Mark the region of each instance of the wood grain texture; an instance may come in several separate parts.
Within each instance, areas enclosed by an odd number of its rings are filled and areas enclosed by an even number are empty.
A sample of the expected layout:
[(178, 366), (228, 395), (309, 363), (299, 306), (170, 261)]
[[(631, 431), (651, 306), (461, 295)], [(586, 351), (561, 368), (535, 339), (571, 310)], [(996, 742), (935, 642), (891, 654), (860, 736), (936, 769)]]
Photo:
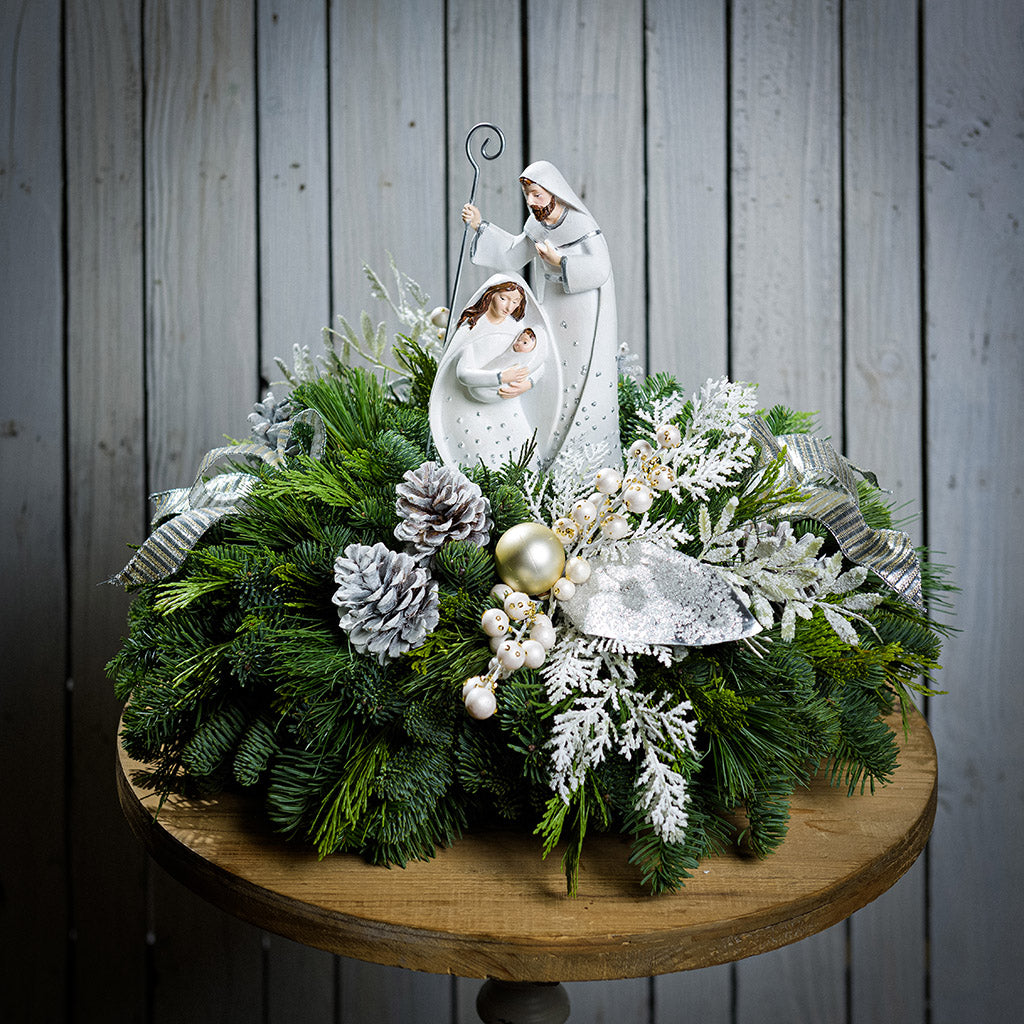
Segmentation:
[(315, 357), (322, 349), (321, 332), (330, 322), (329, 126), (328, 121), (327, 4), (276, 4), (268, 0), (258, 0), (256, 29), (258, 85), (259, 231), (259, 311), (261, 375), (270, 383), (282, 379), (273, 359), (280, 358), (291, 368), (293, 345), (307, 346)]
[(159, 3), (147, 7), (145, 25), (147, 83), (145, 120), (146, 200), (147, 387), (150, 397), (148, 425), (151, 459), (150, 485), (154, 490), (190, 484), (201, 456), (222, 439), (226, 424), (244, 424), (258, 383), (256, 281), (255, 108), (253, 67), (253, 11), (250, 3), (209, 0), (174, 12)]
[(655, 0), (646, 7), (648, 276), (649, 316), (648, 369), (673, 373), (692, 392), (708, 378), (724, 376), (728, 370), (728, 175), (726, 165), (728, 123), (726, 5), (706, 2), (681, 4), (668, 0)]
[[(201, 455), (221, 442), (226, 429), (241, 435), (258, 383), (256, 201), (255, 180), (254, 10), (251, 3), (207, 0), (171, 11), (167, 5), (147, 5), (143, 27), (147, 81), (144, 130), (146, 198), (148, 484), (153, 489), (191, 484)], [(155, 1019), (194, 1021), (258, 1019), (263, 1009), (264, 951), (259, 933), (200, 901), (189, 899), (158, 874), (153, 881), (150, 912), (151, 956), (156, 971), (149, 995)], [(217, 971), (196, 971), (196, 964), (217, 963)]]
[[(63, 373), (62, 203), (60, 93), (60, 4), (52, 2), (0, 7), (0, 139), (0, 334), (3, 359), (0, 381), (0, 511), (4, 525), (0, 563), (6, 594), (0, 629), (5, 674), (0, 686), (0, 768), (5, 783), (0, 794), (0, 810), (9, 824), (0, 853), (0, 915), (2, 990), (10, 1019), (41, 1022), (60, 1018), (70, 989), (66, 960), (68, 882), (64, 860), (67, 831), (63, 754), (66, 688), (67, 582), (64, 540), (65, 517)], [(44, 750), (38, 772), (26, 773), (23, 766)]]
[[(918, 100), (918, 4), (907, 0), (880, 5), (843, 5), (843, 112), (845, 407), (844, 449), (857, 466), (871, 467), (898, 506), (922, 508), (922, 403)], [(920, 863), (889, 893), (850, 921), (850, 1024), (866, 1024), (887, 1019), (922, 1024), (926, 1018), (925, 869)], [(923, 542), (923, 522), (919, 519), (908, 526), (916, 542)], [(888, 944), (901, 951), (898, 957), (879, 957), (876, 952)]]
[(734, 378), (758, 382), (763, 404), (785, 403), (797, 409), (818, 411), (822, 431), (836, 437), (841, 423), (839, 149), (839, 37), (836, 5), (828, 0), (801, 2), (737, 2), (732, 14), (731, 147), (732, 228), (731, 239), (731, 371)]
[(376, 320), (390, 316), (385, 307), (368, 301), (369, 289), (361, 268), (364, 260), (387, 280), (387, 253), (441, 305), (447, 288), (445, 225), (445, 163), (446, 145), (444, 59), (444, 5), (442, 0), (428, 0), (414, 5), (388, 3), (383, 0), (359, 0), (331, 6), (330, 40), (331, 79), (333, 310), (357, 324), (360, 311), (366, 308)]
[[(68, 409), (69, 553), (71, 636), (70, 694), (72, 758), (71, 851), (74, 1006), (81, 1020), (102, 1019), (110, 1013), (111, 992), (117, 992), (124, 1020), (141, 1020), (146, 1002), (146, 906), (137, 896), (145, 887), (146, 862), (116, 812), (114, 781), (105, 767), (116, 744), (117, 702), (103, 667), (123, 635), (128, 599), (119, 588), (97, 585), (120, 569), (131, 554), (125, 540), (141, 536), (146, 524), (145, 487), (143, 264), (140, 242), (143, 218), (141, 33), (138, 3), (97, 4), (78, 2), (65, 4), (67, 253)], [(110, 955), (110, 918), (115, 918), (126, 941), (121, 955)]]
[(960, 631), (944, 651), (947, 680), (964, 671), (970, 682), (931, 702), (944, 759), (936, 846), (932, 849), (930, 922), (933, 1022), (944, 1024), (972, 1018), (979, 1003), (991, 1021), (1018, 1017), (1024, 996), (1024, 946), (1020, 926), (1020, 838), (1024, 831), (1024, 704), (1020, 699), (1020, 610), (1024, 605), (1024, 553), (1016, 535), (1024, 516), (1024, 459), (1020, 439), (1024, 424), (1024, 257), (1020, 226), (1024, 218), (1024, 13), (1017, 3), (991, 1), (969, 7), (945, 0), (924, 5), (926, 93), (926, 234), (928, 542), (954, 565), (962, 587), (954, 623)]
[[(758, 382), (760, 403), (816, 411), (820, 431), (841, 441), (842, 405), (840, 234), (840, 45), (838, 6), (828, 0), (797, 4), (786, 0), (733, 4), (731, 24), (731, 320), (730, 367), (733, 378)], [(828, 1024), (846, 1013), (846, 939), (839, 930), (737, 966), (737, 1023), (792, 1020)]]
[(320, 862), (313, 851), (288, 845), (268, 833), (256, 807), (231, 794), (203, 799), (169, 798), (154, 818), (160, 799), (134, 787), (129, 778), (140, 767), (121, 752), (121, 805), (134, 831), (167, 870), (205, 898), (241, 917), (306, 943), (372, 962), (464, 976), (540, 981), (638, 977), (725, 962), (790, 943), (836, 923), (886, 890), (911, 866), (926, 842), (934, 815), (936, 758), (929, 730), (917, 713), (902, 745), (900, 773), (893, 783), (871, 796), (851, 799), (821, 778), (793, 796), (790, 833), (781, 851), (762, 861), (727, 854), (705, 861), (680, 894), (655, 898), (645, 895), (627, 861), (627, 846), (614, 836), (594, 840), (584, 861), (579, 899), (566, 898), (559, 863), (540, 859), (534, 838), (517, 832), (470, 835), (430, 860), (387, 871), (342, 854)]

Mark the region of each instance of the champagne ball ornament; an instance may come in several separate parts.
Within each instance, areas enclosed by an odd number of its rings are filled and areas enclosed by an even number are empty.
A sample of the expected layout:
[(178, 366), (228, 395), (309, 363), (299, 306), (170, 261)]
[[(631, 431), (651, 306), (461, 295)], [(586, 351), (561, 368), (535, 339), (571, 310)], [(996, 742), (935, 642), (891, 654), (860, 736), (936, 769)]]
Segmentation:
[(498, 575), (507, 583), (526, 595), (537, 595), (546, 592), (561, 577), (565, 562), (565, 550), (562, 542), (553, 530), (541, 523), (532, 522), (514, 525), (500, 537), (495, 548), (495, 559)]

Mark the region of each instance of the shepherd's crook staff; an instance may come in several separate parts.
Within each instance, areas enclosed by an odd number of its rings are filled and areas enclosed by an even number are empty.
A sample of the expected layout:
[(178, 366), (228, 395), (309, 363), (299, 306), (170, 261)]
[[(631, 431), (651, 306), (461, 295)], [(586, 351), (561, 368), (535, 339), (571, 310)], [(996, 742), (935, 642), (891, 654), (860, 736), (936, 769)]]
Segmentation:
[[(505, 139), (503, 133), (496, 125), (486, 122), (480, 122), (472, 127), (466, 136), (465, 149), (467, 157), (474, 170), (473, 180), (469, 200), (470, 205), (474, 202), (481, 168), (474, 158), (471, 148), (471, 139), (480, 129), (493, 131), (498, 137), (498, 151), (490, 155), (487, 150), (487, 145), (491, 141), (490, 137), (484, 139), (480, 149), (481, 157), (488, 160), (497, 159), (502, 153), (505, 146)], [(457, 267), (449, 305), (449, 313), (448, 324), (445, 335), (445, 344), (447, 347), (453, 332), (451, 323), (456, 307), (456, 300), (460, 282), (469, 225), (465, 223)]]

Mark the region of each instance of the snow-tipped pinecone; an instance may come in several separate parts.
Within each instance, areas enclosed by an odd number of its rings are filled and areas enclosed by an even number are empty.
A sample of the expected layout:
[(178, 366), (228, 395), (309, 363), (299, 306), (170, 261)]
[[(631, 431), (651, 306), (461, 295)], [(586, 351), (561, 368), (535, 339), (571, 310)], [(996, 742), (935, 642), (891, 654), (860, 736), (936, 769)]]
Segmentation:
[(347, 633), (351, 643), (359, 652), (373, 654), (382, 663), (420, 645), (439, 622), (438, 588), (425, 569), (418, 566), (410, 555), (390, 550), (382, 542), (371, 546), (351, 543), (335, 561), (335, 580), (339, 585), (332, 601), (338, 606), (340, 625)]
[(263, 402), (253, 404), (254, 411), (247, 416), (255, 440), (265, 443), (268, 447), (277, 450), (280, 431), (291, 418), (292, 408), (290, 398), (278, 403), (272, 391), (268, 391)]
[(430, 461), (423, 463), (418, 469), (405, 472), (402, 483), (396, 485), (396, 510), (402, 520), (395, 529), (395, 537), (410, 544), (418, 561), (429, 559), (447, 540), (468, 540), (480, 546), (487, 544), (493, 522), (489, 502), (478, 486), (457, 470)]

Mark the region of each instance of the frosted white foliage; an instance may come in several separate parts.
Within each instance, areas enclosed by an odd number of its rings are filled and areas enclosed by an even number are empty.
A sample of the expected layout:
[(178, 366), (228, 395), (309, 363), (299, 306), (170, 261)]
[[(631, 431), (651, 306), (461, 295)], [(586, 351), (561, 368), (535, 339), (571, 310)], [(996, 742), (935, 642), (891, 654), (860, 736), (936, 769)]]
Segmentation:
[(798, 538), (787, 520), (774, 528), (749, 522), (735, 531), (723, 515), (714, 529), (709, 517), (702, 513), (700, 526), (701, 560), (717, 564), (723, 574), (749, 601), (752, 612), (765, 629), (775, 625), (778, 609), (782, 640), (793, 640), (797, 618), (809, 619), (817, 607), (842, 640), (857, 645), (859, 638), (853, 621), (866, 622), (860, 613), (875, 607), (884, 599), (883, 595), (856, 592), (867, 576), (867, 568), (858, 566), (842, 572), (843, 558), (840, 552), (827, 556), (819, 555), (824, 540), (808, 532)]
[[(542, 673), (551, 703), (573, 698), (571, 705), (554, 717), (549, 743), (552, 789), (566, 802), (584, 781), (587, 771), (600, 765), (608, 753), (613, 750), (628, 760), (639, 754), (642, 766), (638, 784), (636, 805), (659, 835), (669, 842), (680, 842), (686, 832), (688, 795), (686, 778), (675, 767), (681, 757), (696, 758), (696, 725), (689, 702), (670, 705), (667, 698), (638, 691), (631, 655), (639, 651), (613, 649), (614, 642), (586, 637), (566, 625)], [(672, 660), (667, 649), (652, 653)]]

